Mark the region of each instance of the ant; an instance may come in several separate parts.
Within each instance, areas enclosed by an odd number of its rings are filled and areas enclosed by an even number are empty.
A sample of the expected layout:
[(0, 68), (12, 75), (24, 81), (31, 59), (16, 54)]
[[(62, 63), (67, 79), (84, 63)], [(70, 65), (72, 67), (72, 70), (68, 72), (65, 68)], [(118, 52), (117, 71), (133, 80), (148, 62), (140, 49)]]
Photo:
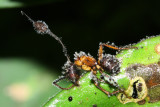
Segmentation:
[[(31, 23), (32, 21), (33, 26), (35, 30), (38, 34), (47, 34), (51, 36), (57, 40), (61, 45), (63, 49), (63, 52), (65, 56), (67, 59), (67, 61), (62, 68), (65, 72), (62, 73), (64, 74), (57, 79), (53, 81), (53, 84), (59, 88), (63, 90), (67, 90), (70, 89), (75, 86), (79, 86), (78, 82), (80, 78), (81, 74), (81, 70), (90, 71), (92, 75), (92, 79), (94, 82), (95, 86), (109, 96), (121, 92), (125, 92), (121, 89), (120, 89), (118, 84), (111, 78), (113, 77), (108, 75), (103, 71), (108, 71), (111, 75), (115, 75), (119, 73), (120, 71), (120, 61), (113, 55), (107, 54), (103, 54), (103, 47), (107, 47), (115, 50), (119, 50), (134, 49), (132, 48), (137, 49), (137, 47), (124, 47), (122, 48), (111, 45), (110, 45), (107, 43), (101, 43), (99, 44), (98, 57), (98, 61), (89, 54), (88, 55), (81, 51), (80, 53), (75, 52), (74, 57), (74, 62), (71, 62), (70, 58), (67, 52), (67, 50), (65, 46), (59, 37), (58, 37), (53, 33), (51, 31), (48, 27), (48, 25), (43, 21), (35, 21), (33, 20), (27, 15), (22, 11), (21, 10), (21, 14), (26, 16)], [(106, 81), (114, 86), (119, 88), (119, 90), (111, 93), (105, 90), (101, 87), (99, 82), (102, 78), (104, 80), (104, 78), (108, 78), (104, 81)], [(63, 88), (57, 84), (60, 81), (67, 78), (73, 83), (73, 85), (67, 88)], [(99, 70), (101, 74), (101, 79), (98, 79), (96, 75)]]

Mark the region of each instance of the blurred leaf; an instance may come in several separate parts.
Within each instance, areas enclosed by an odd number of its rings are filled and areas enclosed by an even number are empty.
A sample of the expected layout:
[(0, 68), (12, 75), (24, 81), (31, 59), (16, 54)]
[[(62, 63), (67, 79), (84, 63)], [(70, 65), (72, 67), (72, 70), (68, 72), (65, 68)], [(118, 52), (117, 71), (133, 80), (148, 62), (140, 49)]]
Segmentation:
[(22, 0), (24, 1), (20, 0), (0, 0), (0, 8), (10, 8), (21, 7), (28, 6), (37, 5), (44, 4), (48, 4), (52, 2), (62, 1), (64, 0)]
[(0, 8), (10, 8), (23, 6), (23, 3), (21, 2), (16, 1), (4, 0), (0, 0)]
[(58, 89), (56, 87), (52, 86), (52, 82), (57, 76), (55, 73), (55, 71), (52, 72), (54, 73), (50, 73), (50, 70), (45, 68), (42, 66), (38, 64), (33, 61), (31, 61), (23, 59), (0, 59), (0, 104), (1, 107), (18, 107), (16, 106), (23, 107), (37, 107), (42, 105), (47, 101), (49, 97), (52, 97), (49, 95), (53, 95), (58, 92)]

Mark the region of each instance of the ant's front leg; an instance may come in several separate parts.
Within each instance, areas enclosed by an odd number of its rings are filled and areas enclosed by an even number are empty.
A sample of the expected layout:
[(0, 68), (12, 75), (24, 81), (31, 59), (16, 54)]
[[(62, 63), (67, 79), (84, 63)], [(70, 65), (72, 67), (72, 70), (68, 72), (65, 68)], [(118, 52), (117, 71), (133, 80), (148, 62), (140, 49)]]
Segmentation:
[(54, 85), (63, 90), (68, 90), (75, 86), (74, 84), (71, 86), (67, 88), (64, 88), (58, 85), (57, 83), (62, 80), (66, 78), (65, 76), (62, 76), (57, 79), (53, 81), (53, 85)]

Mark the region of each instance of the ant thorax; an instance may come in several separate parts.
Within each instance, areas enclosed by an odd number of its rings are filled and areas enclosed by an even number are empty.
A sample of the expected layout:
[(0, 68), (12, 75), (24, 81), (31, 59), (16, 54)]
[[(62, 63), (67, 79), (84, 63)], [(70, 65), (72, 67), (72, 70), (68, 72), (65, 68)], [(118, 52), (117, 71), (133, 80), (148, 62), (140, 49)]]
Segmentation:
[(97, 64), (97, 62), (89, 53), (88, 55), (81, 51), (79, 53), (75, 52), (74, 57), (74, 61), (75, 59), (74, 64), (78, 67), (79, 67), (83, 70), (89, 71), (93, 69), (93, 66), (94, 68)]

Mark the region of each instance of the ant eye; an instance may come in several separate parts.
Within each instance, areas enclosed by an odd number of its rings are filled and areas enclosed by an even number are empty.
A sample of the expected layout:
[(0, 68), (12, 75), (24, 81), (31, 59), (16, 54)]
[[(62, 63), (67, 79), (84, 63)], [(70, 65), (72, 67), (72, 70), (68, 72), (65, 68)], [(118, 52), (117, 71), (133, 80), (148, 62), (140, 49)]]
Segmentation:
[(68, 100), (71, 102), (73, 100), (71, 95), (69, 98), (68, 96)]

